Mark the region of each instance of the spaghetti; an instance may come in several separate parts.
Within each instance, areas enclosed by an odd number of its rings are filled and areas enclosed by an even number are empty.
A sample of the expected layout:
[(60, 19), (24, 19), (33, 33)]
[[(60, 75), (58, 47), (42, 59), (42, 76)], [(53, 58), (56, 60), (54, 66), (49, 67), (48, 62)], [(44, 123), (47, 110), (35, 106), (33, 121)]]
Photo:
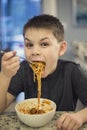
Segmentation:
[(35, 114), (43, 114), (53, 110), (53, 107), (50, 100), (46, 99), (44, 99), (40, 100), (40, 107), (37, 113), (37, 105), (38, 101), (35, 99), (31, 100), (28, 100), (24, 102), (18, 104), (17, 106), (17, 110), (21, 112), (21, 113), (28, 114), (32, 114), (30, 115)]
[(30, 65), (32, 69), (34, 72), (34, 81), (37, 80), (38, 84), (38, 106), (37, 110), (39, 110), (40, 104), (41, 90), (41, 76), (45, 68), (45, 63), (40, 61), (36, 61), (31, 64)]

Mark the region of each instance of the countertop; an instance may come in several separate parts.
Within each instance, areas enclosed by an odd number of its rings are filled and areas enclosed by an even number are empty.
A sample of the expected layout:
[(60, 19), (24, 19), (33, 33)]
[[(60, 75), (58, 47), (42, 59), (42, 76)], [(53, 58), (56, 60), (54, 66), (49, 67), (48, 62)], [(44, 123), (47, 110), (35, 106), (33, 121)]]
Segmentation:
[[(56, 119), (64, 112), (56, 112), (56, 113), (52, 120), (46, 125), (42, 127), (38, 128), (32, 128), (22, 123), (18, 118), (15, 112), (5, 112), (1, 114), (0, 115), (0, 130), (57, 130), (56, 125), (55, 127), (55, 123)], [(79, 130), (87, 130), (87, 123), (83, 125)]]

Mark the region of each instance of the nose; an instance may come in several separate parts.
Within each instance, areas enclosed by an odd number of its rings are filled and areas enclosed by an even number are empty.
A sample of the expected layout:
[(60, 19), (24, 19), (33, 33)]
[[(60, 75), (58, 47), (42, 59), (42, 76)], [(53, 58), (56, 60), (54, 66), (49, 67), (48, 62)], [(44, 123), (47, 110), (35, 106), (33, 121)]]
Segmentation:
[(39, 47), (35, 46), (34, 46), (32, 50), (32, 55), (40, 55), (40, 51)]

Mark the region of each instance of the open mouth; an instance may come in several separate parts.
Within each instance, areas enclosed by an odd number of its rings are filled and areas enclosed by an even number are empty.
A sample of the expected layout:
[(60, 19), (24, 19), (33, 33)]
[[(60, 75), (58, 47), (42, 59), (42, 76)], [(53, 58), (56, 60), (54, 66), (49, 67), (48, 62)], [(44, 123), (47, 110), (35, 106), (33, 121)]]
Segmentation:
[(46, 65), (46, 62), (42, 61), (32, 61), (32, 63), (41, 63), (45, 65)]

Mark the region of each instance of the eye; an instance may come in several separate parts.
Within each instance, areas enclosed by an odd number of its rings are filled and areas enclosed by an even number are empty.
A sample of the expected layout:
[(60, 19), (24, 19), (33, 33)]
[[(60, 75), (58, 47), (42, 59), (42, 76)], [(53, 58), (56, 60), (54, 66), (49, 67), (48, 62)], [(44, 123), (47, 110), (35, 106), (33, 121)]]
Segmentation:
[(41, 43), (42, 48), (43, 47), (46, 47), (50, 45), (48, 44), (50, 43), (45, 42)]
[(33, 47), (33, 44), (31, 43), (25, 43), (25, 45), (28, 49), (29, 48)]

